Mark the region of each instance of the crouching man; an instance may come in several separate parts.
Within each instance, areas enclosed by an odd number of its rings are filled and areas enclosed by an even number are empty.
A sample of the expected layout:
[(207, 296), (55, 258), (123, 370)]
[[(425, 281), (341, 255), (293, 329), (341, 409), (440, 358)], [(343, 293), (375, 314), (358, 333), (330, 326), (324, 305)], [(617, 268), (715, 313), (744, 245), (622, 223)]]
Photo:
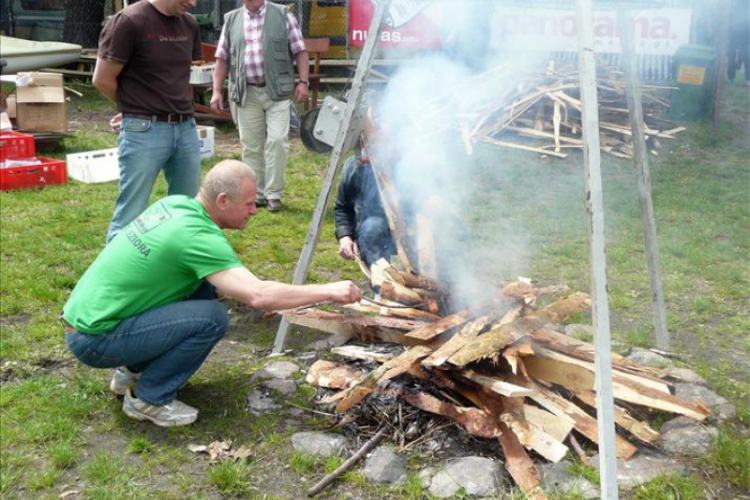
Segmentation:
[(259, 309), (286, 309), (327, 301), (343, 304), (361, 300), (361, 291), (350, 281), (298, 286), (259, 279), (243, 265), (232, 249), (221, 229), (244, 229), (249, 219), (256, 214), (256, 187), (253, 169), (237, 160), (219, 162), (207, 175), (196, 198), (180, 195), (170, 196), (153, 204), (108, 244), (79, 281), (63, 309), (62, 319), (68, 348), (82, 363), (95, 368), (116, 368), (110, 387), (115, 393), (124, 395), (123, 412), (131, 418), (150, 421), (160, 426), (188, 425), (197, 419), (198, 410), (175, 399), (177, 391), (197, 370), (228, 329), (229, 322), (226, 307), (216, 300), (217, 292)]

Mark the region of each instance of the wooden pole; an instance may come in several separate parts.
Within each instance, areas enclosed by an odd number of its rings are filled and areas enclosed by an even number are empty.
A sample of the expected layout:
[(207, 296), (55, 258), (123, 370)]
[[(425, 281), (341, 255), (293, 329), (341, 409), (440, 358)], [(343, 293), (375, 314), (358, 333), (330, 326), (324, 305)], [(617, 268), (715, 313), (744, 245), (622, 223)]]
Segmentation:
[(636, 54), (631, 15), (628, 11), (621, 9), (618, 13), (618, 20), (622, 53), (622, 60), (626, 81), (627, 100), (633, 141), (634, 153), (633, 157), (636, 170), (647, 261), (651, 287), (651, 299), (654, 318), (656, 345), (660, 350), (669, 351), (670, 337), (667, 329), (666, 310), (660, 270), (660, 258), (651, 190), (650, 172), (643, 117), (642, 99), (637, 67)]
[[(370, 25), (370, 30), (358, 63), (347, 102), (346, 108), (335, 140), (328, 167), (298, 263), (293, 280), (293, 284), (303, 284), (306, 280), (332, 193), (335, 181), (340, 171), (341, 158), (344, 153), (344, 145), (353, 132), (354, 116), (360, 105), (363, 93), (363, 85), (370, 69), (380, 35), (383, 18), (391, 0), (385, 0), (378, 3)], [(276, 337), (273, 352), (277, 354), (283, 352), (290, 324), (282, 318)]]
[[(712, 139), (714, 143), (718, 140), (718, 127), (720, 119), (720, 104), (723, 92), (724, 83), (727, 73), (727, 58), (730, 20), (731, 14), (731, 0), (724, 0), (722, 3), (722, 18), (717, 60), (716, 65), (716, 72), (713, 114), (713, 118)], [(746, 66), (744, 69), (747, 81), (750, 71)]]
[(589, 235), (593, 305), (592, 310), (596, 352), (595, 359), (598, 433), (601, 486), (601, 499), (618, 500), (616, 453), (609, 316), (607, 289), (603, 199), (601, 173), (601, 155), (599, 137), (598, 103), (593, 30), (592, 0), (578, 0), (576, 4), (578, 33), (580, 82), (582, 109), (582, 128), (584, 144), (584, 173), (586, 181), (586, 199), (589, 218)]

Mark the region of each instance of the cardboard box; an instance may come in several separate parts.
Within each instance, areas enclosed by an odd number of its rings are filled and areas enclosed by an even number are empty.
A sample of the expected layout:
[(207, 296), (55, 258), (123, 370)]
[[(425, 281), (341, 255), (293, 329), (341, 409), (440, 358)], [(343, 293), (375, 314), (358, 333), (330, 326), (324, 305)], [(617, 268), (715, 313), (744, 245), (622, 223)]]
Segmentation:
[(11, 131), (12, 129), (12, 124), (9, 117), (7, 112), (3, 111), (1, 112), (0, 113), (0, 131)]
[(16, 119), (17, 117), (16, 109), (17, 107), (16, 101), (16, 97), (15, 93), (7, 95), (5, 103), (6, 107), (5, 111), (6, 111), (10, 119)]
[(118, 159), (118, 148), (98, 150), (66, 155), (67, 169), (67, 173), (69, 177), (84, 183), (100, 183), (114, 181), (119, 179), (120, 173)]
[(197, 126), (197, 128), (200, 144), (200, 153), (201, 159), (205, 159), (212, 158), (215, 154), (215, 145), (214, 141), (215, 133), (215, 128), (207, 126)]
[(66, 110), (65, 92), (63, 86), (63, 76), (59, 74), (34, 72), (32, 73), (18, 73), (18, 85), (16, 91), (16, 104), (17, 126), (19, 130), (39, 132), (67, 132), (68, 128)]

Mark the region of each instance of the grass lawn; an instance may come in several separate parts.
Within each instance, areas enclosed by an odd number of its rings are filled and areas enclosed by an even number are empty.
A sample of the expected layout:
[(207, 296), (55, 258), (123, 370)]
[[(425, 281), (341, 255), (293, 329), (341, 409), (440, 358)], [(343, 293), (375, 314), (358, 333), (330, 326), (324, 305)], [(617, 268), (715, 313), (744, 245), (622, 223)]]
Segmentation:
[[(303, 498), (305, 490), (339, 463), (294, 454), (289, 438), (295, 431), (330, 428), (328, 419), (308, 411), (292, 420), (284, 412), (257, 418), (244, 410), (251, 375), (262, 365), (273, 344), (277, 322), (262, 320), (262, 313), (232, 303), (232, 328), (180, 398), (202, 410), (197, 424), (184, 428), (164, 429), (130, 420), (120, 412), (121, 401), (108, 392), (109, 371), (85, 368), (68, 353), (57, 317), (77, 280), (101, 249), (117, 191), (116, 183), (84, 184), (72, 181), (66, 185), (0, 194), (0, 380), (0, 497), (5, 498), (128, 498)], [(723, 120), (715, 143), (708, 124), (688, 124), (688, 131), (651, 158), (654, 203), (669, 324), (674, 350), (718, 391), (738, 406), (738, 420), (722, 426), (714, 454), (690, 464), (694, 472), (688, 478), (665, 479), (634, 495), (642, 499), (707, 498), (707, 492), (730, 484), (734, 493), (747, 495), (750, 488), (750, 267), (750, 94), (746, 87), (729, 86), (722, 104)], [(490, 283), (524, 274), (543, 284), (565, 284), (576, 290), (589, 291), (589, 269), (582, 159), (575, 153), (565, 160), (540, 159), (537, 155), (486, 147), (476, 150), (474, 164), (460, 175), (469, 182), (471, 197), (457, 208), (470, 233), (470, 265)], [(609, 296), (615, 350), (653, 345), (651, 305), (635, 173), (631, 162), (603, 157)], [(261, 278), (291, 281), (325, 173), (328, 157), (308, 153), (295, 138), (289, 163), (284, 211), (274, 214), (262, 209), (245, 231), (228, 233), (232, 245), (251, 270)], [(47, 155), (62, 158), (69, 153), (116, 146), (116, 136), (106, 131), (113, 108), (86, 85), (72, 84), (84, 97), (70, 97), (69, 114), (73, 135)], [(323, 498), (428, 498), (414, 474), (430, 457), (414, 452), (408, 456), (412, 475), (405, 485), (389, 491), (368, 483), (356, 468), (323, 494)], [(308, 280), (362, 279), (356, 265), (339, 259), (329, 212)], [(240, 463), (212, 463), (188, 450), (187, 444), (206, 444), (221, 438), (252, 449), (254, 460)], [(218, 158), (204, 162), (204, 173), (219, 158), (240, 157), (236, 132), (225, 124), (217, 128)], [(294, 330), (289, 346), (298, 350), (320, 334)], [(310, 406), (310, 390), (304, 389), (290, 400), (298, 406)], [(166, 195), (166, 186), (160, 179), (153, 199)]]

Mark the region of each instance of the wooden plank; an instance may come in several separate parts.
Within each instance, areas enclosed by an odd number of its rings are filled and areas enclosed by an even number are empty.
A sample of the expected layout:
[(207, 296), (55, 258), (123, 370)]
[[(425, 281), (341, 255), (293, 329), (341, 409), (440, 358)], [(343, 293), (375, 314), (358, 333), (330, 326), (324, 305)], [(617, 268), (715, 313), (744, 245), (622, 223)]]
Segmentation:
[(531, 445), (526, 448), (531, 449), (551, 462), (556, 463), (563, 459), (567, 454), (569, 450), (567, 446), (534, 424), (529, 423), (531, 435)]
[[(594, 443), (599, 443), (599, 433), (596, 419), (590, 416), (575, 404), (565, 399), (543, 386), (526, 377), (510, 375), (507, 381), (530, 389), (534, 392), (528, 397), (541, 406), (557, 416), (566, 416), (575, 422), (575, 429)], [(620, 436), (615, 435), (615, 445), (616, 455), (620, 458), (627, 460), (637, 451), (636, 447)]]
[(539, 310), (539, 315), (548, 319), (549, 322), (558, 323), (565, 320), (573, 314), (582, 312), (587, 310), (591, 307), (592, 303), (591, 299), (589, 295), (581, 292), (577, 292), (566, 297), (561, 298)]
[(490, 315), (485, 315), (464, 325), (457, 334), (452, 337), (431, 355), (422, 362), (422, 365), (429, 368), (434, 368), (443, 365), (448, 359), (452, 355), (485, 330), (494, 320), (494, 316)]
[(413, 290), (397, 283), (392, 281), (383, 281), (380, 288), (380, 296), (386, 299), (395, 301), (408, 306), (419, 306), (423, 305), (427, 302), (420, 294)]
[(505, 141), (498, 140), (491, 137), (485, 137), (481, 140), (489, 144), (515, 149), (526, 151), (534, 152), (540, 154), (558, 157), (559, 158), (566, 158), (567, 154), (544, 150), (540, 148), (528, 146), (512, 143)]
[(422, 341), (423, 342), (431, 340), (452, 328), (460, 326), (474, 319), (486, 311), (487, 306), (476, 306), (458, 312), (452, 315), (443, 318), (437, 322), (425, 325), (420, 328), (413, 330), (407, 334), (408, 338)]
[[(659, 433), (650, 427), (647, 423), (639, 421), (630, 415), (626, 410), (615, 405), (615, 419), (616, 423), (628, 431), (641, 441), (652, 444), (660, 437)], [(592, 408), (595, 408), (596, 402), (595, 392), (585, 392), (583, 393), (576, 393), (576, 397)]]
[(508, 397), (520, 397), (529, 395), (532, 391), (528, 389), (511, 384), (497, 378), (477, 373), (472, 370), (463, 370), (458, 372), (458, 375), (466, 379), (476, 383), (500, 395)]
[[(534, 355), (538, 357), (555, 360), (585, 368), (587, 370), (593, 373), (595, 369), (595, 365), (592, 361), (591, 356), (583, 353), (580, 354), (589, 358), (588, 360), (582, 359), (568, 355), (563, 352), (558, 352), (554, 350), (554, 346), (550, 349), (537, 345), (534, 350)], [(620, 377), (648, 387), (656, 391), (667, 395), (671, 394), (668, 384), (660, 380), (642, 377), (641, 376), (615, 370), (613, 376)]]
[(559, 416), (551, 413), (541, 408), (527, 404), (524, 407), (524, 412), (527, 422), (532, 425), (541, 430), (559, 442), (564, 442), (567, 438), (574, 426), (574, 421), (566, 415)]
[[(388, 361), (369, 373), (354, 386), (350, 387), (345, 393), (334, 410), (338, 413), (342, 413), (347, 411), (358, 404), (374, 390), (379, 381), (385, 378), (391, 378), (403, 372), (395, 373), (391, 370), (401, 368), (408, 369), (410, 365), (428, 355), (433, 351), (423, 346), (417, 346), (404, 352), (400, 355)], [(384, 376), (390, 371), (389, 377)]]
[(434, 280), (438, 280), (438, 272), (434, 240), (435, 230), (432, 223), (432, 219), (420, 213), (417, 213), (414, 220), (417, 263), (417, 268), (420, 274)]
[(382, 353), (368, 350), (359, 346), (347, 345), (332, 348), (331, 351), (334, 354), (352, 359), (356, 359), (381, 363), (383, 363), (393, 358), (393, 355), (389, 353)]
[(364, 376), (365, 372), (362, 370), (355, 369), (348, 365), (335, 363), (330, 361), (322, 360), (318, 360), (309, 368), (306, 377), (306, 383), (317, 386), (334, 389), (344, 389), (350, 387), (356, 383)]
[[(387, 5), (391, 2), (381, 2), (376, 6), (371, 22), (368, 40), (366, 40), (361, 54), (348, 96), (346, 106), (329, 161), (328, 166), (317, 202), (294, 275), (293, 284), (298, 285), (303, 284), (306, 280), (322, 227), (336, 179), (339, 174), (344, 147), (354, 132), (355, 122), (354, 117), (360, 106), (364, 89), (364, 83), (367, 78), (372, 62), (382, 27), (382, 21)], [(279, 353), (283, 352), (290, 326), (284, 317), (279, 326), (275, 340), (273, 352)]]
[(369, 343), (384, 342), (390, 342), (409, 346), (422, 344), (422, 342), (405, 336), (405, 332), (426, 325), (422, 322), (395, 318), (367, 317), (355, 317), (337, 314), (311, 309), (283, 311), (281, 313), (288, 323), (306, 327), (333, 334), (342, 335)]
[(450, 357), (448, 362), (458, 367), (462, 367), (471, 362), (486, 357), (498, 355), (501, 350), (506, 347), (522, 338), (538, 327), (536, 322), (527, 320), (526, 318), (520, 318), (508, 324), (496, 325), (487, 332), (478, 337), (476, 341), (466, 345)]
[(515, 434), (509, 430), (507, 426), (501, 422), (500, 427), (502, 434), (498, 438), (505, 456), (505, 465), (506, 469), (524, 494), (527, 500), (547, 500), (547, 497), (541, 486), (541, 477), (536, 466), (526, 452)]
[(402, 392), (399, 395), (403, 400), (416, 407), (423, 410), (450, 418), (462, 424), (469, 433), (479, 437), (490, 438), (494, 438), (500, 435), (501, 431), (498, 425), (503, 425), (485, 411), (477, 408), (465, 407), (456, 406), (423, 393), (407, 394)]
[(660, 258), (651, 190), (650, 172), (643, 120), (643, 108), (639, 81), (631, 15), (622, 8), (618, 13), (618, 25), (621, 33), (620, 42), (622, 50), (622, 59), (626, 80), (628, 109), (630, 113), (630, 123), (633, 135), (634, 160), (638, 182), (639, 199), (641, 206), (641, 216), (645, 241), (647, 263), (651, 287), (651, 298), (657, 348), (664, 350), (670, 350), (670, 339), (667, 327), (666, 309), (660, 269)]

